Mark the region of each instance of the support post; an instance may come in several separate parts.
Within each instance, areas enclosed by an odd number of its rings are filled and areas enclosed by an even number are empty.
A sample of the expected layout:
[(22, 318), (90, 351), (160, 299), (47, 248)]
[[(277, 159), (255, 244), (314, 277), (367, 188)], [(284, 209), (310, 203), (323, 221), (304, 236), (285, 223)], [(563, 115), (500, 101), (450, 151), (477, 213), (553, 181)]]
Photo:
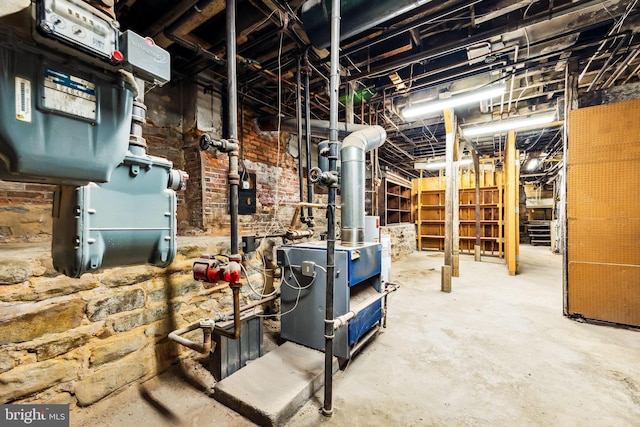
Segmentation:
[(472, 150), (472, 156), (474, 168), (475, 180), (475, 226), (476, 236), (474, 248), (474, 260), (478, 262), (481, 261), (481, 214), (480, 203), (481, 205), (480, 194), (480, 169), (479, 154), (477, 150)]
[(444, 111), (445, 127), (446, 131), (445, 178), (445, 227), (444, 250), (444, 265), (451, 267), (446, 273), (447, 269), (442, 270), (444, 284), (445, 274), (450, 274), (455, 277), (454, 270), (459, 262), (458, 257), (455, 252), (455, 243), (456, 237), (459, 233), (459, 226), (457, 223), (457, 216), (454, 212), (457, 208), (458, 204), (457, 181), (457, 170), (455, 158), (457, 151), (455, 148), (457, 142), (456, 137), (456, 129), (455, 118), (453, 110), (449, 109)]
[(451, 291), (451, 266), (445, 265), (444, 264), (441, 268), (441, 291), (446, 293), (450, 293)]
[(515, 148), (515, 131), (509, 131), (507, 138), (505, 157), (506, 178), (505, 189), (506, 196), (505, 211), (505, 229), (506, 239), (505, 258), (510, 275), (516, 275), (519, 265), (519, 208), (518, 204), (519, 194), (519, 179), (518, 152)]
[(452, 277), (459, 277), (460, 275), (459, 263), (460, 245), (459, 207), (459, 193), (460, 175), (459, 168), (460, 152), (459, 139), (457, 129), (457, 121), (454, 114), (453, 117), (453, 130), (454, 134), (453, 143), (453, 157), (452, 180), (453, 184), (452, 193), (452, 206), (453, 224), (452, 229), (453, 233), (452, 264), (452, 269), (451, 273)]

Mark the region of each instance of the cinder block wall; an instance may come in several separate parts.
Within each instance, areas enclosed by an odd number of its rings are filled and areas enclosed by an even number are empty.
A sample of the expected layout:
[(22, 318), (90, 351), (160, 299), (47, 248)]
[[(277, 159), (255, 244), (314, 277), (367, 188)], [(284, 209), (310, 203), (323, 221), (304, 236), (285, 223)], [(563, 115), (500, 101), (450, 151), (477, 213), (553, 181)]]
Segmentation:
[[(146, 95), (147, 123), (145, 130), (149, 154), (165, 157), (190, 174), (189, 189), (179, 194), (178, 209), (179, 235), (192, 236), (179, 239), (179, 255), (168, 269), (141, 266), (109, 269), (74, 280), (60, 275), (52, 267), (48, 244), (51, 236), (51, 203), (54, 186), (0, 182), (0, 402), (68, 403), (72, 405), (90, 405), (124, 386), (150, 378), (182, 359), (195, 357), (194, 352), (167, 340), (168, 332), (203, 318), (231, 310), (231, 297), (226, 285), (206, 287), (192, 279), (191, 264), (202, 253), (226, 253), (229, 245), (229, 226), (227, 176), (228, 162), (226, 154), (202, 153), (197, 144), (200, 135), (204, 130), (221, 137), (220, 101), (215, 94), (204, 94), (194, 86), (184, 85), (153, 90)], [(256, 215), (240, 215), (240, 234), (251, 234), (279, 231), (290, 223), (298, 195), (296, 161), (287, 151), (287, 136), (259, 131), (251, 111), (245, 110), (243, 120), (244, 164), (248, 172), (257, 173)], [(8, 245), (17, 242), (37, 242), (27, 248)], [(201, 340), (201, 332), (195, 330), (191, 339)], [(259, 284), (262, 275), (252, 276), (252, 283)], [(212, 105), (211, 111), (197, 110), (203, 105)], [(321, 223), (324, 211), (315, 215)]]

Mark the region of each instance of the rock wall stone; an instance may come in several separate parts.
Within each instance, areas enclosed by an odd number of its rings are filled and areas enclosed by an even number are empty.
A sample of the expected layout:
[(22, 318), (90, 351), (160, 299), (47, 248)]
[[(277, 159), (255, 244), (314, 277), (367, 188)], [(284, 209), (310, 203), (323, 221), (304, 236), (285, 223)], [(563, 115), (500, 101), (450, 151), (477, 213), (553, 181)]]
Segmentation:
[[(228, 253), (228, 238), (179, 238), (178, 254), (173, 264), (165, 269), (148, 266), (114, 268), (72, 279), (64, 276), (46, 277), (46, 269), (33, 269), (22, 283), (0, 284), (0, 403), (67, 403), (71, 405), (90, 405), (122, 387), (154, 376), (181, 360), (194, 357), (198, 354), (167, 339), (170, 332), (206, 317), (223, 318), (231, 311), (231, 293), (226, 285), (204, 284), (193, 280), (192, 263), (204, 253)], [(13, 252), (0, 246), (0, 253), (4, 259), (23, 259), (27, 265), (42, 257), (40, 250)], [(253, 275), (251, 279), (255, 287), (261, 288), (261, 275)], [(246, 286), (242, 292), (242, 305), (251, 299)], [(203, 335), (196, 330), (192, 338), (197, 341)], [(261, 265), (261, 261), (251, 258), (250, 262)]]
[(397, 259), (413, 252), (416, 250), (416, 232), (414, 224), (405, 223), (401, 224), (397, 224), (379, 227), (381, 235), (388, 235), (391, 239), (391, 256), (392, 260)]

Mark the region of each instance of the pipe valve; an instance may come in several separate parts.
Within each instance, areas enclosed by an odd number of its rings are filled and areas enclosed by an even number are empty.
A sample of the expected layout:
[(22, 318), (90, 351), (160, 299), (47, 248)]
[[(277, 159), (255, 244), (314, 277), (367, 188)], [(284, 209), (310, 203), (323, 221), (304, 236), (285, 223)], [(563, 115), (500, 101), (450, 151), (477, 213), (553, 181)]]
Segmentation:
[(332, 172), (328, 171), (324, 172), (318, 167), (313, 167), (309, 172), (309, 180), (313, 183), (320, 183), (321, 185), (328, 186), (336, 185), (338, 182), (338, 178), (336, 174)]
[(241, 267), (240, 263), (241, 259), (240, 255), (231, 256), (227, 264), (223, 264), (212, 255), (202, 255), (200, 259), (194, 262), (193, 267), (193, 276), (195, 280), (211, 283), (226, 281), (233, 288), (238, 288), (242, 287), (241, 278)]
[(230, 153), (234, 151), (238, 151), (239, 148), (237, 143), (225, 139), (217, 140), (212, 139), (210, 135), (204, 132), (200, 139), (200, 148), (203, 150), (214, 149), (226, 153)]

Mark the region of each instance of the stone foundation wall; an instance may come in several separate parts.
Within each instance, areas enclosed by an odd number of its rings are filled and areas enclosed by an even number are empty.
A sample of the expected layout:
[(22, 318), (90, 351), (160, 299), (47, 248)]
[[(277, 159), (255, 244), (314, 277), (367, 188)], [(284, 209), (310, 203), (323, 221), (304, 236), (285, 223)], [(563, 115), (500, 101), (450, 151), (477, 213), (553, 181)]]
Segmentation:
[(381, 226), (380, 229), (381, 236), (387, 235), (391, 237), (391, 259), (397, 259), (413, 252), (416, 250), (416, 234), (415, 225), (410, 223), (403, 223), (401, 224), (397, 224), (385, 226)]
[[(232, 298), (227, 284), (205, 284), (193, 280), (191, 265), (203, 253), (222, 253), (228, 250), (228, 239), (199, 238), (179, 241), (179, 255), (168, 269), (142, 266), (109, 269), (97, 274), (85, 274), (79, 279), (71, 279), (54, 272), (47, 247), (0, 249), (0, 403), (60, 403), (85, 406), (91, 404), (128, 384), (155, 376), (180, 360), (193, 357), (198, 354), (167, 339), (168, 333), (204, 318), (215, 317), (232, 311)], [(185, 336), (197, 342), (202, 341), (202, 332), (197, 330)], [(254, 286), (261, 287), (260, 274), (251, 277)], [(242, 304), (246, 304), (250, 296), (243, 287)]]

